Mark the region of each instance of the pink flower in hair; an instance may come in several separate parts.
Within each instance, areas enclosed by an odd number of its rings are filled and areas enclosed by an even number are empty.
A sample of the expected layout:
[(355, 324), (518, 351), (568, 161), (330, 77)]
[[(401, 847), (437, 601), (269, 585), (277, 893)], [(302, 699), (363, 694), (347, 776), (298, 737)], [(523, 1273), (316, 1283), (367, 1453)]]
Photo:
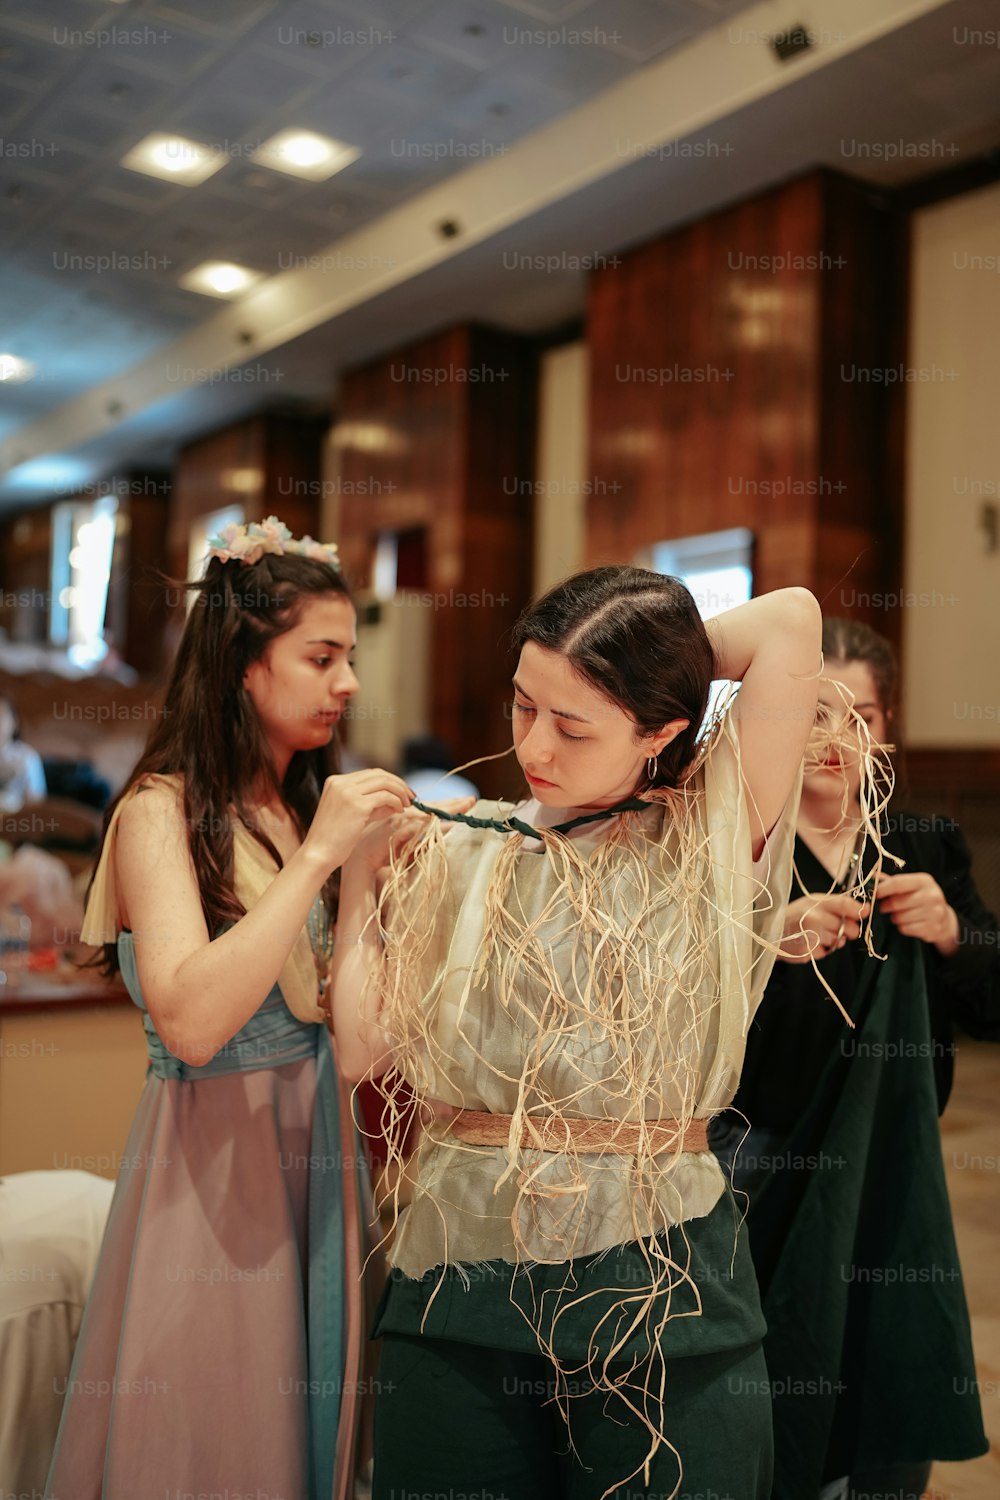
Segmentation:
[(330, 543), (321, 543), (306, 535), (293, 545), (298, 554), (319, 562), (325, 563), (336, 568), (340, 566), (337, 545)]
[(298, 540), (294, 539), (289, 528), (273, 515), (262, 521), (245, 525), (230, 523), (221, 529), (219, 534), (209, 539), (209, 555), (222, 561), (236, 560), (251, 566), (266, 554), (305, 556), (339, 569), (338, 547), (332, 543), (320, 543), (308, 536)]
[(292, 532), (274, 515), (259, 523), (251, 523), (247, 529), (248, 535), (258, 543), (261, 555), (267, 553), (282, 555), (287, 550), (286, 546), (292, 539)]

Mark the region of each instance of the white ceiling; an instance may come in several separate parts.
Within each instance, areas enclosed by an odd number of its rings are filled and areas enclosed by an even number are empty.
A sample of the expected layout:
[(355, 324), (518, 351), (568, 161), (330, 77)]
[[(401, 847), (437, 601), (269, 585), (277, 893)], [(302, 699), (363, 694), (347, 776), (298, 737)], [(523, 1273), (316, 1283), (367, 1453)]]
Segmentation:
[[(1, 498), (9, 507), (133, 463), (167, 459), (179, 440), (276, 399), (330, 400), (339, 369), (449, 322), (470, 317), (535, 332), (583, 311), (583, 271), (511, 268), (513, 255), (604, 255), (820, 162), (887, 187), (955, 165), (1000, 144), (1000, 49), (974, 43), (975, 31), (998, 28), (996, 0), (768, 0), (747, 10), (740, 0), (189, 0), (100, 5), (94, 0), (7, 0), (0, 27), (0, 347), (38, 365), (34, 381), (0, 387)], [(252, 147), (287, 125), (320, 130), (363, 148), (357, 161), (324, 183), (303, 182), (249, 162)], [(128, 149), (151, 130), (173, 130), (225, 150), (230, 160), (206, 183), (192, 189), (131, 173), (117, 164)], [(240, 261), (272, 278), (235, 307), (179, 289), (178, 278), (206, 257)], [(761, 36), (793, 21), (816, 28), (817, 47), (804, 58), (779, 64)], [(386, 264), (359, 276), (329, 264), (312, 276), (297, 257), (362, 254)], [(858, 155), (858, 144), (899, 141), (914, 149), (894, 159)], [(463, 234), (445, 242), (433, 227), (453, 215)], [(222, 372), (208, 387), (185, 373), (195, 367)]]

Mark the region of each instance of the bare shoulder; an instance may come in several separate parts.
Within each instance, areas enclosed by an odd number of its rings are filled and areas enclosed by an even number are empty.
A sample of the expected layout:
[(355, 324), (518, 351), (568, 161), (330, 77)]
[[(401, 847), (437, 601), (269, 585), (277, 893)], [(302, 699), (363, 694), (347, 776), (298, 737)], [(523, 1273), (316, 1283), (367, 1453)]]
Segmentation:
[(186, 830), (182, 787), (158, 781), (141, 786), (122, 808), (118, 822), (118, 846), (120, 853), (133, 853), (137, 845), (158, 845), (162, 849), (187, 847)]

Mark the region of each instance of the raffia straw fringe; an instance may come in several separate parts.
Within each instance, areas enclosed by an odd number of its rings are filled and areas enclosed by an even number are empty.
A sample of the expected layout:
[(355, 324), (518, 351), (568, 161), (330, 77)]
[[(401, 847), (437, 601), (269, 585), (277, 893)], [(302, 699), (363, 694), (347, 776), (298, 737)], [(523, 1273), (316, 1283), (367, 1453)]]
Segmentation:
[[(519, 1139), (521, 1148), (554, 1152), (576, 1151), (631, 1156), (645, 1148), (653, 1155), (680, 1147), (682, 1152), (701, 1153), (709, 1151), (706, 1119), (691, 1120), (685, 1128), (676, 1119), (664, 1118), (639, 1122), (598, 1119), (566, 1118), (557, 1122), (525, 1116)], [(503, 1148), (509, 1145), (514, 1116), (483, 1111), (464, 1110), (442, 1126), (447, 1133), (468, 1144)]]
[[(758, 960), (783, 950), (714, 902), (710, 838), (701, 811), (705, 791), (693, 779), (717, 742), (731, 699), (723, 702), (679, 788), (656, 788), (643, 799), (663, 808), (662, 840), (673, 852), (657, 862), (639, 812), (622, 813), (607, 836), (588, 854), (569, 837), (541, 829), (538, 834), (560, 883), (540, 913), (521, 910), (514, 877), (525, 838), (511, 833), (496, 856), (485, 896), (481, 940), (452, 1019), (468, 1064), (515, 1090), (516, 1107), (501, 1128), (509, 1159), (495, 1192), (508, 1180), (517, 1188), (510, 1230), (516, 1263), (510, 1298), (558, 1373), (556, 1404), (569, 1429), (571, 1386), (583, 1374), (648, 1430), (649, 1450), (623, 1485), (641, 1474), (648, 1487), (651, 1462), (662, 1449), (676, 1456), (680, 1488), (683, 1463), (668, 1436), (666, 1326), (675, 1317), (701, 1316), (702, 1298), (684, 1222), (684, 1203), (668, 1186), (694, 1118), (713, 1005), (718, 1005), (718, 957), (728, 927), (743, 926), (756, 950), (741, 983), (748, 989)], [(389, 1141), (391, 1236), (399, 1215), (404, 1162), (400, 1149), (409, 1123), (420, 1119), (424, 1099), (447, 1098), (450, 1053), (440, 1040), (435, 1001), (441, 974), (426, 994), (426, 964), (447, 966), (451, 916), (462, 896), (451, 888), (443, 826), (436, 818), (384, 884), (376, 919), (383, 942), (381, 1023), (392, 1053), (392, 1068), (376, 1081), (384, 1100), (381, 1125)], [(520, 1230), (522, 1215), (530, 1223), (536, 1200), (554, 1211), (585, 1202), (595, 1174), (616, 1171), (616, 1152), (584, 1157), (578, 1139), (565, 1137), (567, 1120), (579, 1116), (586, 1078), (556, 1096), (543, 1084), (548, 1057), (570, 1045), (582, 1025), (606, 1039), (608, 1061), (600, 1082), (611, 1113), (639, 1124), (630, 1179), (631, 1241), (646, 1265), (647, 1283), (621, 1287), (608, 1309), (606, 1292), (581, 1293), (570, 1262), (555, 1310), (516, 1302), (515, 1286), (533, 1296), (525, 1268), (535, 1259)], [(818, 723), (805, 758), (806, 771), (827, 761), (833, 747), (861, 763), (861, 822), (875, 852), (868, 880), (874, 888), (888, 853), (881, 843), (882, 818), (892, 789), (892, 768), (878, 757), (866, 725), (837, 684), (846, 710)], [(488, 984), (497, 1003), (522, 1027), (527, 1045), (516, 1076), (499, 1078), (492, 1060), (473, 1042), (477, 990)], [(580, 1369), (561, 1363), (554, 1349), (560, 1322), (589, 1304), (595, 1307), (595, 1327)], [(461, 1278), (464, 1262), (488, 1257), (453, 1255), (447, 1204), (425, 1195), (440, 1222), (443, 1244), (439, 1278), (426, 1306), (429, 1314), (450, 1264)], [(644, 1111), (655, 1094), (675, 1099), (672, 1142), (655, 1152)], [(537, 1150), (542, 1131), (549, 1140), (563, 1134), (564, 1176), (553, 1190), (546, 1175), (552, 1157)], [(564, 983), (545, 936), (555, 926), (565, 934)], [(626, 1352), (636, 1334), (651, 1352), (641, 1365)], [(813, 956), (811, 963), (825, 991), (852, 1024)], [(868, 954), (875, 958), (871, 915), (862, 932)], [(548, 996), (540, 1011), (525, 997)], [(758, 898), (771, 900), (764, 882), (758, 882)]]

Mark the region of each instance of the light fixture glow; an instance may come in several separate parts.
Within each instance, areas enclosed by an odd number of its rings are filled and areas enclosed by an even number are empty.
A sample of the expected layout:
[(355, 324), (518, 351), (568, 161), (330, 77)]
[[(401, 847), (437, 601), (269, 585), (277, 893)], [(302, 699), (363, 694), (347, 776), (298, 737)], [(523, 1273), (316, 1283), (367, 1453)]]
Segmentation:
[(280, 132), (261, 144), (251, 159), (259, 164), (281, 172), (315, 181), (323, 181), (347, 166), (361, 155), (361, 149), (314, 132), (290, 128)]
[(233, 263), (210, 261), (197, 266), (180, 278), (179, 285), (187, 289), (206, 295), (221, 297), (234, 297), (262, 279), (264, 274)]
[(184, 137), (157, 132), (149, 135), (135, 145), (121, 160), (121, 165), (134, 171), (187, 185), (197, 185), (221, 169), (227, 160), (226, 154), (211, 147)]
[(0, 356), (0, 382), (21, 383), (28, 381), (33, 377), (36, 371), (35, 365), (15, 355), (3, 352)]
[(233, 492), (247, 494), (255, 492), (263, 486), (263, 476), (260, 470), (252, 467), (234, 468), (223, 470), (220, 479), (222, 487)]

